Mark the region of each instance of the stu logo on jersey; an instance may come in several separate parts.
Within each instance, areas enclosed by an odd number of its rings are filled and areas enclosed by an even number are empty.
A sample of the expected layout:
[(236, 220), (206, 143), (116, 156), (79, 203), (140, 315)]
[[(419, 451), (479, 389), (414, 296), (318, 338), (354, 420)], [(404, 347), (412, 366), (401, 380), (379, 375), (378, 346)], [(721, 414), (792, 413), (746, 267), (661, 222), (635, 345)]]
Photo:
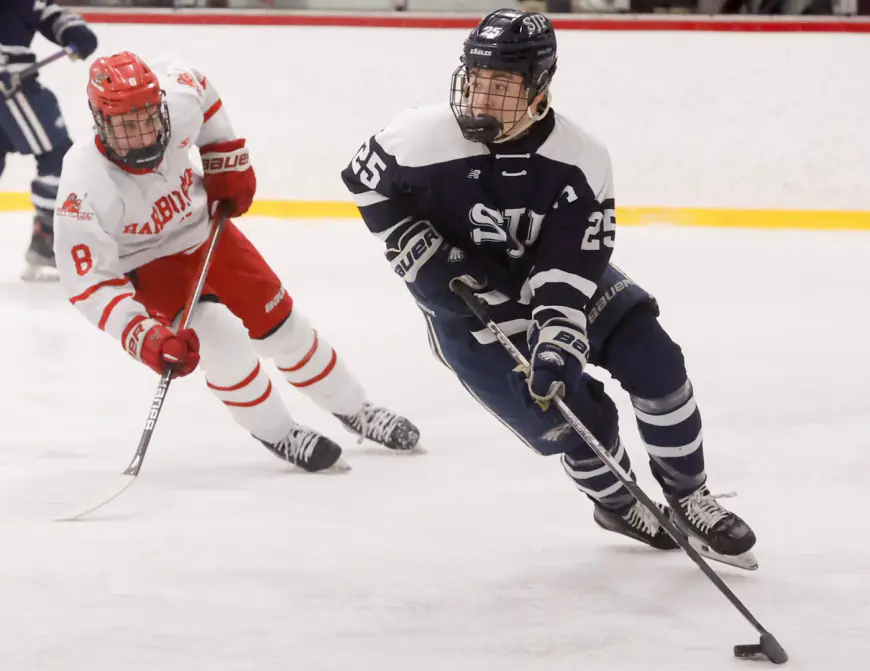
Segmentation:
[(75, 192), (71, 192), (66, 198), (63, 204), (56, 210), (56, 214), (81, 220), (88, 220), (92, 219), (94, 215), (88, 212), (81, 212), (82, 202)]
[(537, 241), (545, 215), (538, 214), (526, 208), (511, 208), (503, 211), (477, 203), (469, 210), (469, 220), (473, 226), (471, 233), (471, 240), (478, 245), (489, 243), (507, 243), (510, 247), (506, 252), (513, 258), (518, 258), (524, 255), (526, 248)]
[(171, 191), (168, 195), (162, 196), (154, 203), (150, 220), (141, 224), (136, 223), (125, 225), (122, 233), (132, 235), (152, 235), (159, 234), (163, 229), (176, 215), (185, 214), (191, 205), (190, 188), (193, 184), (194, 177), (192, 169), (188, 168), (182, 175), (180, 181), (180, 189)]

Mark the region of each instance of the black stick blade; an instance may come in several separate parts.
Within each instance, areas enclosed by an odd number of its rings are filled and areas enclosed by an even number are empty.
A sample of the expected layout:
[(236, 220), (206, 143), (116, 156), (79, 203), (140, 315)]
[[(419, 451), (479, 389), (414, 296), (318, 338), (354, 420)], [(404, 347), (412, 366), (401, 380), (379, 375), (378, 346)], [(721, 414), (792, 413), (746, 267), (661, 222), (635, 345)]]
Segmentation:
[(774, 664), (783, 664), (788, 661), (788, 656), (786, 652), (773, 635), (769, 633), (763, 633), (758, 644), (738, 645), (734, 646), (734, 656), (739, 658), (748, 659), (756, 659), (765, 657)]
[(769, 660), (775, 664), (783, 664), (788, 661), (788, 655), (784, 649), (774, 636), (770, 632), (766, 632), (760, 636), (760, 645), (764, 654)]

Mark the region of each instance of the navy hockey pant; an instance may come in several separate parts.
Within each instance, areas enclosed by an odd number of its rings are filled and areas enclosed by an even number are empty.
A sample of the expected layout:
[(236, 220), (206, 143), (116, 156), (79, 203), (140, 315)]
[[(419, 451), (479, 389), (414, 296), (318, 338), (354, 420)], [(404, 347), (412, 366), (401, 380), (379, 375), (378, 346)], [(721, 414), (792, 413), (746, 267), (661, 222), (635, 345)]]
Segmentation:
[[(593, 351), (593, 362), (609, 371), (631, 396), (640, 432), (648, 452), (653, 473), (667, 493), (682, 494), (693, 490), (705, 481), (701, 432), (701, 420), (686, 373), (680, 348), (670, 339), (657, 320), (655, 311), (646, 305), (639, 305), (621, 318), (604, 342), (601, 351)], [(561, 454), (563, 467), (579, 489), (594, 501), (616, 510), (633, 503), (633, 497), (554, 408), (543, 412), (523, 391), (521, 378), (513, 370), (515, 363), (498, 343), (480, 344), (469, 331), (479, 327), (470, 319), (433, 317), (425, 313), (431, 346), (437, 358), (454, 372), (468, 392), (526, 445), (542, 455)], [(618, 438), (618, 411), (599, 381), (585, 374), (586, 383), (581, 392), (565, 400), (576, 415), (630, 474), (631, 464), (623, 443)], [(528, 359), (529, 354), (523, 333), (510, 339)]]
[[(55, 95), (36, 80), (26, 80), (21, 90), (8, 100), (0, 102), (0, 175), (4, 171), (6, 154), (15, 153), (35, 156), (38, 173), (31, 183), (31, 198), (44, 231), (51, 231), (63, 158), (71, 144)], [(9, 75), (0, 75), (4, 88), (9, 86)]]

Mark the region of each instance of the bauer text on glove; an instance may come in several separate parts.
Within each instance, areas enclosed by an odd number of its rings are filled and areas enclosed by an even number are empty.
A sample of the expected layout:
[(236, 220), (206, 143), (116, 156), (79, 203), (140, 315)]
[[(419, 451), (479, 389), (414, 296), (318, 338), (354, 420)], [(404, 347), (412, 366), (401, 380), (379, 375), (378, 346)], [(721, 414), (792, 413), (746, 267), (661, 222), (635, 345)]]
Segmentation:
[(200, 150), (203, 166), (203, 178), (210, 211), (213, 203), (220, 201), (228, 201), (231, 205), (229, 217), (238, 217), (247, 212), (253, 201), (256, 190), (256, 179), (244, 138), (205, 145)]
[(556, 396), (564, 397), (574, 392), (582, 382), (582, 377), (589, 351), (589, 344), (584, 328), (568, 320), (555, 318), (550, 320), (541, 326), (534, 322), (528, 332), (528, 343), (531, 354), (528, 381), (529, 393), (535, 401), (545, 409)]
[(122, 340), (125, 349), (131, 356), (147, 365), (160, 375), (170, 369), (173, 373), (172, 377), (182, 377), (194, 371), (200, 361), (198, 335), (191, 329), (182, 329), (176, 333), (153, 318), (139, 317), (133, 319), (125, 330)]

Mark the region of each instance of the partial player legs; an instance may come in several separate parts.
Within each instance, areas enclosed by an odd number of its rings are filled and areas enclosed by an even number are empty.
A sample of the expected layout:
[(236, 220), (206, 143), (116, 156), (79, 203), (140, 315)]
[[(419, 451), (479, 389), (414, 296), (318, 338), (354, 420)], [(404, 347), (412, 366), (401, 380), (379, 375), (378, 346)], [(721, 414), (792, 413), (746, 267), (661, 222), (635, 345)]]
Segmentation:
[(201, 369), (205, 375), (208, 387), (225, 405), (236, 422), (259, 439), (274, 443), (285, 437), (294, 423), (279, 394), (274, 392), (272, 382), (251, 346), (245, 330), (239, 320), (224, 307), (212, 302), (204, 302), (197, 306), (190, 324), (200, 339)]
[(255, 341), (259, 351), (273, 359), (287, 382), (313, 400), (317, 405), (334, 414), (348, 415), (358, 413), (365, 401), (365, 395), (359, 381), (352, 375), (329, 342), (320, 334), (314, 330), (307, 319), (296, 307), (278, 328), (263, 339)]
[(608, 340), (603, 353), (601, 363), (631, 396), (639, 431), (649, 456), (652, 472), (667, 494), (684, 494), (694, 491), (706, 481), (704, 466), (703, 439), (701, 416), (687, 375), (681, 350), (669, 337), (651, 311), (641, 306), (627, 315), (616, 328)]
[(53, 244), (54, 239), (53, 226), (53, 218), (56, 205), (58, 184), (63, 158), (70, 145), (64, 143), (36, 157), (38, 175), (31, 183), (31, 198), (35, 211), (31, 243), (25, 255), (27, 266), (21, 277), (26, 281), (37, 280), (57, 280), (56, 265)]
[(21, 277), (26, 280), (57, 280), (53, 247), (53, 220), (58, 184), (63, 158), (72, 144), (63, 121), (57, 100), (53, 93), (40, 85), (38, 80), (29, 80), (4, 106), (0, 106), (0, 135), (4, 136), (6, 148), (2, 151), (12, 151), (25, 155), (34, 155), (37, 165), (37, 175), (31, 184), (31, 197), (36, 213), (34, 221), (31, 243), (25, 255), (27, 266)]
[[(612, 510), (622, 511), (634, 502), (633, 496), (584, 441), (565, 423), (566, 428), (571, 431), (572, 445), (563, 452), (561, 461), (565, 471), (579, 489), (596, 504)], [(604, 391), (603, 385), (597, 380), (589, 378), (583, 391), (570, 398), (565, 399), (570, 408), (629, 475), (634, 476), (629, 456), (618, 434), (618, 412), (612, 400)]]
[[(294, 422), (257, 357), (245, 327), (225, 306), (215, 303), (213, 295), (206, 293), (194, 311), (190, 326), (198, 335), (200, 342), (200, 366), (205, 374), (209, 388), (228, 410), (236, 422), (278, 456), (308, 471), (322, 470), (333, 466), (341, 455), (340, 447), (320, 434)], [(158, 259), (135, 270), (130, 277), (136, 289), (136, 297), (154, 317), (167, 323), (178, 320), (198, 263), (196, 255), (179, 254)]]
[(207, 285), (233, 313), (241, 319), (260, 353), (274, 361), (288, 383), (311, 399), (319, 406), (336, 416), (346, 428), (361, 438), (366, 438), (392, 449), (406, 451), (416, 447), (420, 432), (410, 421), (390, 410), (370, 404), (360, 383), (322, 333), (316, 332), (294, 302), (279, 279), (257, 250), (235, 225), (228, 224), (215, 254), (215, 260)]
[(702, 421), (680, 348), (666, 333), (652, 312), (642, 307), (628, 314), (619, 324), (609, 339), (602, 356), (602, 364), (631, 396), (640, 433), (649, 455), (651, 470), (663, 489), (677, 521), (688, 532), (701, 539), (717, 552), (728, 555), (743, 554), (755, 544), (755, 535), (741, 518), (723, 508), (707, 489), (704, 462)]
[(701, 420), (686, 373), (682, 352), (663, 330), (656, 318), (657, 304), (647, 292), (618, 268), (610, 264), (605, 271), (588, 315), (590, 341), (593, 347), (592, 363), (609, 371), (630, 395), (634, 408), (640, 434), (647, 449), (653, 473), (667, 493), (687, 493), (693, 491), (705, 482)]
[(294, 422), (253, 349), (243, 324), (223, 306), (210, 302), (199, 304), (190, 324), (199, 337), (201, 364), (209, 389), (225, 405), (235, 421), (278, 456), (308, 471), (318, 471), (334, 466), (341, 454), (341, 448), (329, 439), (308, 428)]
[(313, 328), (307, 319), (296, 306), (283, 324), (264, 338), (256, 341), (259, 350), (274, 361), (288, 383), (314, 401), (317, 405), (335, 415), (350, 432), (396, 450), (410, 450), (416, 447), (419, 440), (419, 431), (409, 420), (386, 408), (375, 406), (368, 402), (360, 382), (350, 371), (327, 340)]
[[(539, 454), (548, 455), (561, 454), (562, 467), (578, 489), (595, 503), (595, 521), (602, 527), (662, 549), (676, 547), (653, 516), (643, 509), (619, 480), (555, 409), (544, 411), (522, 392), (520, 378), (513, 370), (513, 359), (497, 344), (481, 345), (471, 336), (467, 323), (437, 322), (427, 315), (430, 343), (437, 358), (454, 372), (470, 395), (517, 436), (519, 440)], [(611, 453), (627, 473), (632, 474), (630, 459), (619, 438), (617, 409), (599, 381), (587, 376), (583, 391), (565, 400), (581, 421)], [(528, 356), (524, 335), (513, 337), (514, 344)]]
[[(654, 515), (638, 502), (626, 487), (584, 441), (579, 441), (576, 447), (562, 455), (562, 463), (566, 473), (575, 483), (578, 489), (584, 493), (595, 503), (594, 520), (600, 527), (626, 536), (663, 550), (675, 549), (677, 545), (664, 529)], [(618, 435), (618, 413), (613, 401), (605, 394), (602, 383), (591, 378), (586, 385), (587, 397), (566, 399), (567, 404), (608, 450), (614, 459), (632, 480), (636, 480), (627, 450)], [(593, 423), (589, 422), (595, 417), (597, 407), (598, 420)], [(661, 511), (666, 507), (657, 503)]]

